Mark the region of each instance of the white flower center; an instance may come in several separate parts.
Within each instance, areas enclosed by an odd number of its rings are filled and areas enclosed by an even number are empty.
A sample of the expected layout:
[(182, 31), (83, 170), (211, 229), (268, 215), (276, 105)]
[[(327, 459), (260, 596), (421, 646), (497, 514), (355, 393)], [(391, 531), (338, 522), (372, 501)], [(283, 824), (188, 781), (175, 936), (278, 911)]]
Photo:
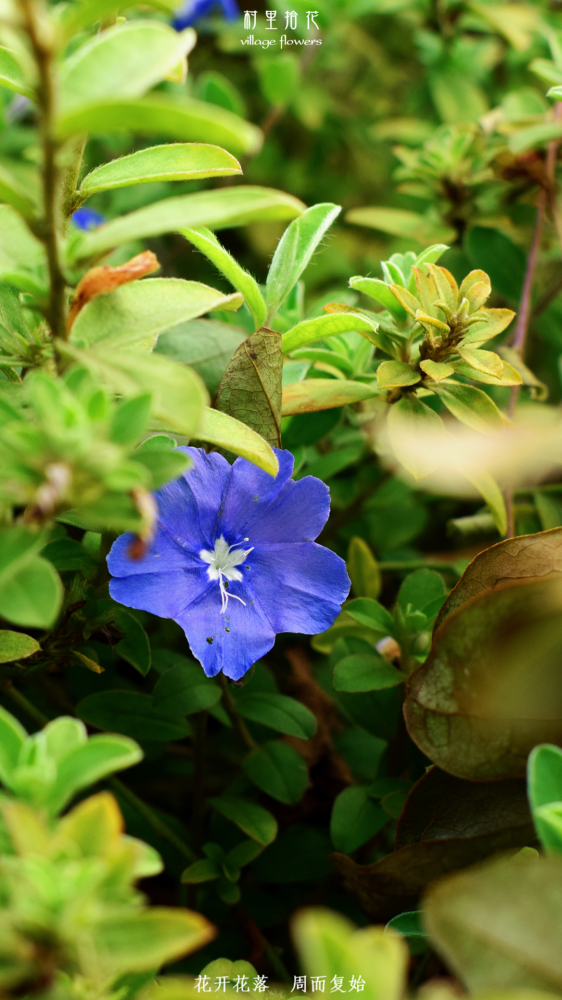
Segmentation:
[[(241, 597), (228, 593), (228, 585), (223, 581), (241, 581), (243, 578), (241, 573), (236, 567), (242, 564), (254, 547), (245, 550), (238, 547), (244, 543), (239, 543), (229, 546), (222, 534), (215, 542), (214, 551), (202, 550), (198, 554), (202, 561), (208, 564), (207, 575), (209, 580), (213, 581), (218, 580), (221, 594), (221, 614), (226, 612), (229, 596), (245, 604)], [(246, 537), (243, 542), (250, 541)]]

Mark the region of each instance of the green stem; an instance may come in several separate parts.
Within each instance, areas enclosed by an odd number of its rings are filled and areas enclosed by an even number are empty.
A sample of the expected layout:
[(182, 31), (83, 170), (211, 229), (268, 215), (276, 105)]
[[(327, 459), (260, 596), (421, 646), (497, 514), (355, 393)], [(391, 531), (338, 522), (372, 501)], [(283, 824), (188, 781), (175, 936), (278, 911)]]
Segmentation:
[(2, 689), (8, 698), (32, 719), (42, 727), (52, 721), (38, 709), (16, 688), (10, 680), (7, 680), (2, 683)]
[(242, 718), (237, 710), (233, 699), (228, 688), (228, 681), (224, 674), (220, 673), (218, 676), (223, 692), (223, 701), (225, 709), (232, 723), (234, 729), (241, 742), (247, 749), (252, 750), (256, 749), (257, 745), (248, 730)]
[(191, 863), (197, 860), (197, 855), (157, 814), (149, 805), (144, 802), (119, 779), (113, 777), (108, 782), (117, 795), (127, 800), (132, 807), (143, 817), (156, 833), (171, 845), (184, 857)]
[(42, 10), (43, 18), (40, 17), (36, 0), (21, 0), (25, 28), (29, 38), (37, 66), (39, 81), (37, 98), (40, 114), (39, 130), (43, 156), (42, 173), (43, 201), (43, 217), (35, 225), (35, 234), (45, 246), (50, 280), (50, 298), (47, 316), (54, 337), (66, 338), (66, 280), (61, 267), (58, 236), (58, 191), (59, 183), (57, 162), (58, 144), (54, 135), (55, 105), (55, 90), (52, 69), (52, 55), (50, 24), (46, 12)]

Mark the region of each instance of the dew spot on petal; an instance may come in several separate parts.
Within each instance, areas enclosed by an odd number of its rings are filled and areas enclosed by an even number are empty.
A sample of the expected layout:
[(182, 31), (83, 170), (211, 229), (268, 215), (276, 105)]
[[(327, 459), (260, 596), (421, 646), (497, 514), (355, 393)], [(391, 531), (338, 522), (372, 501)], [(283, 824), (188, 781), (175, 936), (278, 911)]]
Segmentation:
[(225, 632), (231, 633), (230, 632), (230, 628), (226, 627), (225, 628)]
[(212, 645), (214, 640), (212, 636), (206, 638), (206, 642), (211, 645)]

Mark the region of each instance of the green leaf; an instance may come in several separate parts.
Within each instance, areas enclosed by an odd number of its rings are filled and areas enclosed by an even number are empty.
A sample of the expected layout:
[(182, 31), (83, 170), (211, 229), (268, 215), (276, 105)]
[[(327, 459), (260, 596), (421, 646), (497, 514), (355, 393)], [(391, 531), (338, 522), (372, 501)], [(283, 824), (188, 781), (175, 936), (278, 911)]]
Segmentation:
[(373, 333), (377, 328), (377, 324), (358, 314), (351, 312), (326, 315), (303, 321), (295, 326), (290, 330), (283, 334), (283, 352), (290, 354), (295, 350), (315, 341), (327, 339), (331, 336), (352, 331), (356, 331), (364, 334), (367, 340), (371, 340)]
[(427, 617), (433, 620), (442, 606), (446, 596), (446, 592), (442, 576), (438, 572), (427, 569), (420, 569), (408, 575), (401, 585), (397, 599), (397, 604), (405, 615), (418, 611), (423, 613)]
[[(481, 268), (489, 275), (493, 288), (510, 301), (519, 302), (525, 274), (526, 258), (525, 251), (499, 230), (481, 226), (474, 226), (469, 230), (465, 242), (465, 250), (470, 260), (475, 267)], [(486, 310), (494, 314), (497, 310)], [(497, 312), (505, 314), (505, 309)], [(474, 332), (472, 327), (468, 335)], [(503, 327), (495, 331), (499, 333)]]
[(447, 409), (461, 422), (475, 430), (484, 433), (490, 433), (502, 429), (504, 425), (501, 414), (497, 406), (486, 393), (476, 387), (448, 382), (435, 384), (432, 389), (442, 400)]
[(124, 99), (138, 98), (169, 74), (194, 46), (197, 37), (192, 28), (180, 33), (162, 22), (136, 20), (109, 28), (94, 35), (77, 48), (63, 63), (60, 73), (60, 108), (62, 116), (109, 98), (117, 94)]
[(243, 294), (247, 305), (253, 317), (256, 331), (262, 327), (266, 316), (266, 307), (258, 285), (254, 278), (238, 264), (229, 252), (224, 249), (211, 231), (205, 228), (199, 229), (180, 229), (181, 234), (192, 243), (211, 260), (237, 290)]
[[(134, 766), (143, 758), (142, 750), (132, 739), (116, 734), (98, 734), (90, 737), (86, 743), (72, 748), (58, 763), (56, 779), (48, 794), (48, 807), (51, 815), (55, 815), (63, 809), (75, 793), (118, 771)], [(93, 695), (94, 699), (100, 695)]]
[(0, 778), (7, 787), (11, 788), (12, 774), (17, 766), (21, 749), (28, 736), (27, 732), (14, 716), (0, 705)]
[(472, 349), (464, 348), (462, 345), (457, 349), (460, 356), (470, 367), (478, 372), (482, 372), (491, 376), (496, 380), (496, 384), (501, 380), (503, 372), (503, 364), (500, 357), (493, 352), (479, 349)]
[(558, 991), (562, 985), (562, 958), (559, 945), (559, 928), (562, 917), (562, 861), (558, 858), (522, 854), (508, 858), (494, 859), (439, 881), (429, 892), (424, 904), (424, 922), (432, 942), (455, 975), (461, 979), (471, 994), (496, 991), (533, 989)]
[(80, 347), (90, 347), (98, 343), (109, 351), (122, 348), (151, 351), (160, 333), (215, 309), (236, 310), (242, 303), (242, 296), (237, 293), (227, 295), (199, 282), (173, 278), (153, 278), (126, 284), (108, 293), (97, 296), (84, 306), (73, 325), (70, 341)]
[(236, 708), (243, 718), (254, 721), (283, 733), (303, 739), (310, 739), (316, 731), (316, 720), (312, 712), (301, 703), (292, 698), (276, 693), (257, 693), (253, 694), (242, 695), (236, 699)]
[(58, 572), (82, 570), (88, 572), (95, 568), (97, 564), (97, 560), (85, 549), (83, 545), (69, 538), (65, 538), (49, 543), (42, 551), (42, 556), (50, 561)]
[(202, 947), (214, 936), (215, 930), (203, 916), (190, 910), (152, 906), (145, 909), (124, 915), (101, 919), (96, 924), (95, 946), (100, 956), (102, 970), (113, 975), (124, 972), (158, 969), (162, 964), (170, 962)]
[(407, 945), (399, 935), (386, 932), (380, 927), (369, 926), (359, 929), (345, 916), (322, 907), (307, 907), (298, 911), (292, 922), (292, 935), (304, 971), (310, 976), (325, 975), (328, 982), (332, 982), (334, 976), (342, 977), (347, 986), (352, 976), (361, 975), (365, 982), (365, 996), (372, 1000), (400, 1000), (405, 995), (409, 957)]
[(412, 738), (429, 758), (450, 773), (473, 780), (493, 780), (524, 775), (528, 753), (538, 743), (562, 740), (562, 707), (556, 669), (561, 647), (560, 612), (562, 597), (560, 585), (562, 530), (556, 530), (508, 539), (477, 555), (443, 605), (435, 624), (431, 651), (425, 663), (410, 676), (405, 706), (406, 725)]
[(217, 146), (203, 143), (177, 143), (150, 147), (111, 161), (96, 168), (86, 175), (80, 186), (79, 193), (81, 197), (88, 198), (94, 194), (127, 186), (159, 181), (188, 180), (220, 176), (229, 176), (242, 173), (242, 169), (238, 161), (229, 153)]
[(11, 205), (26, 219), (33, 219), (36, 213), (36, 204), (29, 196), (28, 190), (0, 163), (0, 200)]
[(486, 470), (476, 471), (472, 470), (470, 473), (462, 472), (466, 477), (479, 492), (486, 502), (494, 521), (495, 526), (501, 535), (505, 535), (507, 530), (507, 514), (504, 496), (499, 486), (492, 476)]
[(209, 799), (210, 804), (219, 812), (245, 832), (252, 839), (265, 846), (273, 842), (277, 834), (277, 823), (272, 814), (262, 807), (252, 802), (239, 798), (224, 795), (218, 798)]
[(416, 240), (423, 245), (438, 243), (452, 244), (457, 237), (454, 229), (423, 215), (408, 210), (382, 207), (354, 208), (346, 214), (345, 220), (350, 223), (380, 230), (390, 234)]
[(281, 447), (281, 408), (283, 359), (280, 334), (274, 331), (261, 331), (246, 339), (235, 352), (222, 378), (214, 403), (217, 410), (227, 413), (256, 431), (273, 447)]
[[(455, 124), (460, 121), (467, 122), (475, 122), (487, 112), (488, 106), (485, 94), (467, 75), (464, 71), (451, 68), (435, 69), (429, 74), (428, 81), (431, 94), (434, 103), (443, 122)], [(445, 242), (453, 242), (448, 238)]]
[(362, 625), (364, 625), (385, 636), (390, 635), (394, 635), (395, 629), (394, 619), (388, 610), (383, 607), (378, 601), (366, 597), (352, 600), (345, 604), (345, 612)]
[(271, 323), (277, 313), (279, 308), (309, 263), (313, 254), (327, 231), (342, 210), (339, 206), (329, 203), (321, 203), (309, 208), (287, 228), (277, 247), (269, 269), (266, 286), (267, 324)]
[(350, 286), (354, 289), (359, 291), (383, 305), (398, 321), (403, 322), (407, 319), (407, 313), (399, 303), (390, 289), (388, 284), (380, 279), (359, 276), (355, 276), (349, 279)]
[(263, 58), (256, 61), (261, 91), (266, 100), (276, 108), (284, 108), (294, 99), (299, 85), (299, 59), (291, 53), (282, 52), (275, 55), (268, 52)]
[(173, 667), (162, 675), (155, 686), (152, 695), (154, 704), (157, 709), (173, 713), (189, 715), (209, 708), (219, 702), (221, 697), (221, 692), (217, 684), (205, 676), (200, 665), (187, 662)]
[(9, 581), (0, 586), (0, 616), (10, 622), (24, 627), (49, 628), (53, 625), (58, 615), (63, 600), (63, 588), (57, 572), (49, 561), (41, 557), (37, 556), (20, 569)]
[(211, 396), (215, 395), (229, 361), (236, 349), (247, 338), (247, 332), (240, 327), (233, 324), (216, 320), (202, 319), (181, 324), (159, 336), (155, 350), (175, 360), (191, 366), (203, 380)]
[[(446, 432), (439, 415), (414, 395), (408, 394), (392, 405), (389, 412), (387, 424), (390, 443), (397, 459), (417, 481), (435, 470), (441, 461), (440, 446)], [(419, 435), (423, 435), (424, 449), (419, 449)]]
[(350, 405), (377, 396), (378, 390), (365, 383), (339, 379), (306, 379), (300, 382), (291, 383), (283, 388), (282, 403), (282, 416), (313, 412)]
[(181, 882), (189, 884), (197, 884), (217, 879), (221, 876), (222, 870), (216, 862), (210, 859), (202, 859), (189, 866), (181, 875)]
[(414, 371), (410, 365), (405, 362), (395, 361), (384, 361), (377, 367), (377, 382), (379, 389), (390, 389), (398, 387), (414, 385), (422, 379), (419, 372)]
[(184, 738), (190, 731), (188, 724), (179, 714), (155, 708), (150, 695), (135, 691), (109, 690), (86, 696), (78, 705), (76, 709), (78, 717), (99, 729), (123, 734), (142, 741), (170, 741)]
[(334, 802), (330, 824), (330, 833), (335, 849), (346, 853), (351, 853), (368, 841), (385, 826), (389, 818), (387, 813), (370, 799), (368, 786), (351, 786), (339, 794)]
[[(559, 808), (562, 802), (562, 751), (559, 747), (549, 744), (543, 744), (534, 748), (530, 753), (527, 766), (527, 776), (529, 800), (537, 833), (546, 852), (556, 854), (562, 854), (562, 825), (560, 821)], [(552, 805), (558, 809), (558, 813), (546, 812)]]
[[(260, 150), (263, 140), (263, 134), (259, 128), (227, 110), (205, 102), (182, 97), (180, 102), (157, 92), (139, 100), (128, 100), (121, 97), (90, 103), (87, 107), (61, 115), (56, 124), (57, 134), (62, 140), (84, 132), (101, 133), (124, 132), (150, 136), (161, 135), (173, 140), (219, 144), (236, 154), (256, 155)], [(206, 225), (208, 220), (202, 219), (195, 222), (185, 220), (184, 225)]]
[(93, 372), (116, 392), (128, 397), (134, 397), (143, 392), (150, 392), (152, 397), (151, 409), (153, 414), (170, 427), (190, 437), (194, 436), (199, 427), (204, 405), (208, 399), (204, 385), (191, 369), (175, 363), (161, 354), (153, 354), (145, 357), (130, 350), (113, 350), (107, 353), (103, 340), (88, 350), (81, 350), (68, 342), (58, 341), (59, 352), (69, 355)]
[(276, 476), (279, 470), (278, 459), (271, 447), (262, 437), (245, 424), (229, 415), (204, 406), (197, 433), (198, 439), (230, 451), (247, 459), (271, 475)]
[(31, 561), (44, 546), (47, 536), (45, 532), (33, 532), (21, 526), (12, 526), (0, 530), (0, 587), (6, 583)]
[(17, 270), (21, 267), (29, 270), (45, 264), (45, 253), (43, 245), (32, 235), (21, 216), (9, 205), (0, 205), (0, 276)]
[(0, 85), (10, 90), (23, 95), (33, 100), (35, 96), (34, 91), (27, 81), (25, 72), (19, 61), (16, 53), (8, 48), (0, 45)]
[(143, 677), (149, 672), (151, 665), (151, 653), (149, 640), (143, 627), (131, 612), (118, 608), (115, 614), (115, 623), (120, 630), (125, 633), (124, 638), (119, 641), (115, 648), (119, 656), (134, 667)]
[(415, 910), (399, 914), (391, 919), (386, 926), (407, 938), (420, 938), (427, 939), (427, 933), (424, 928), (422, 922), (422, 910)]
[(8, 663), (29, 657), (40, 651), (41, 648), (38, 642), (30, 636), (21, 633), (8, 630), (0, 630), (0, 663)]
[(287, 744), (275, 741), (268, 741), (250, 753), (245, 759), (243, 764), (244, 772), (257, 787), (274, 798), (287, 804), (296, 804), (302, 797), (307, 786), (308, 776), (306, 764), (297, 751)]
[(372, 654), (353, 654), (345, 657), (336, 664), (333, 677), (333, 686), (336, 691), (355, 692), (361, 692), (379, 690), (397, 686), (407, 680), (404, 675), (373, 650)]
[(272, 189), (248, 186), (239, 186), (178, 196), (162, 200), (113, 220), (80, 237), (72, 247), (73, 260), (96, 256), (124, 243), (190, 228), (205, 226), (215, 229), (245, 225), (255, 221), (273, 221), (291, 218), (301, 214), (303, 207), (302, 203), (291, 196)]
[(382, 588), (381, 572), (377, 561), (370, 547), (366, 541), (358, 536), (353, 536), (350, 542), (347, 563), (347, 569), (351, 580), (353, 592), (357, 598), (362, 597), (376, 600)]
[(430, 377), (433, 381), (438, 382), (454, 374), (455, 370), (452, 366), (446, 363), (441, 363), (430, 360), (425, 360), (420, 362), (420, 367), (424, 373)]

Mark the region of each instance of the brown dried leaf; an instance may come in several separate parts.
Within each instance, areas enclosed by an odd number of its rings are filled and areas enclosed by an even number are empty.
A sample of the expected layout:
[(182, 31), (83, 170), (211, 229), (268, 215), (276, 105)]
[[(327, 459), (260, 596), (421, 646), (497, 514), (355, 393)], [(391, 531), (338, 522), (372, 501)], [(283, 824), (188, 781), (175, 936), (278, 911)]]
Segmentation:
[(376, 863), (362, 867), (344, 854), (333, 854), (331, 858), (346, 887), (357, 895), (364, 909), (376, 920), (388, 919), (397, 913), (415, 908), (419, 896), (432, 881), (444, 875), (465, 867), (499, 850), (520, 847), (533, 842), (535, 835), (527, 801), (524, 781), (470, 782), (455, 778), (434, 767), (420, 779), (410, 793), (398, 825), (394, 852)]
[(562, 691), (559, 666), (562, 643), (562, 529), (554, 530), (504, 541), (476, 557), (446, 601), (435, 624), (431, 653), (425, 663), (411, 677), (406, 691), (405, 718), (411, 738), (438, 765), (456, 776), (474, 779), (516, 778), (524, 774), (526, 759), (533, 746), (541, 742), (562, 743)]
[(150, 251), (144, 251), (118, 267), (106, 265), (95, 267), (88, 271), (79, 282), (70, 306), (67, 321), (67, 333), (70, 331), (79, 313), (88, 302), (99, 295), (108, 293), (120, 286), (134, 281), (159, 269), (160, 265), (155, 254)]
[(257, 432), (273, 447), (281, 447), (280, 427), (281, 421), (282, 380), (283, 359), (281, 334), (275, 331), (262, 329), (245, 340), (234, 353), (221, 380), (214, 402), (215, 408), (236, 418)]

